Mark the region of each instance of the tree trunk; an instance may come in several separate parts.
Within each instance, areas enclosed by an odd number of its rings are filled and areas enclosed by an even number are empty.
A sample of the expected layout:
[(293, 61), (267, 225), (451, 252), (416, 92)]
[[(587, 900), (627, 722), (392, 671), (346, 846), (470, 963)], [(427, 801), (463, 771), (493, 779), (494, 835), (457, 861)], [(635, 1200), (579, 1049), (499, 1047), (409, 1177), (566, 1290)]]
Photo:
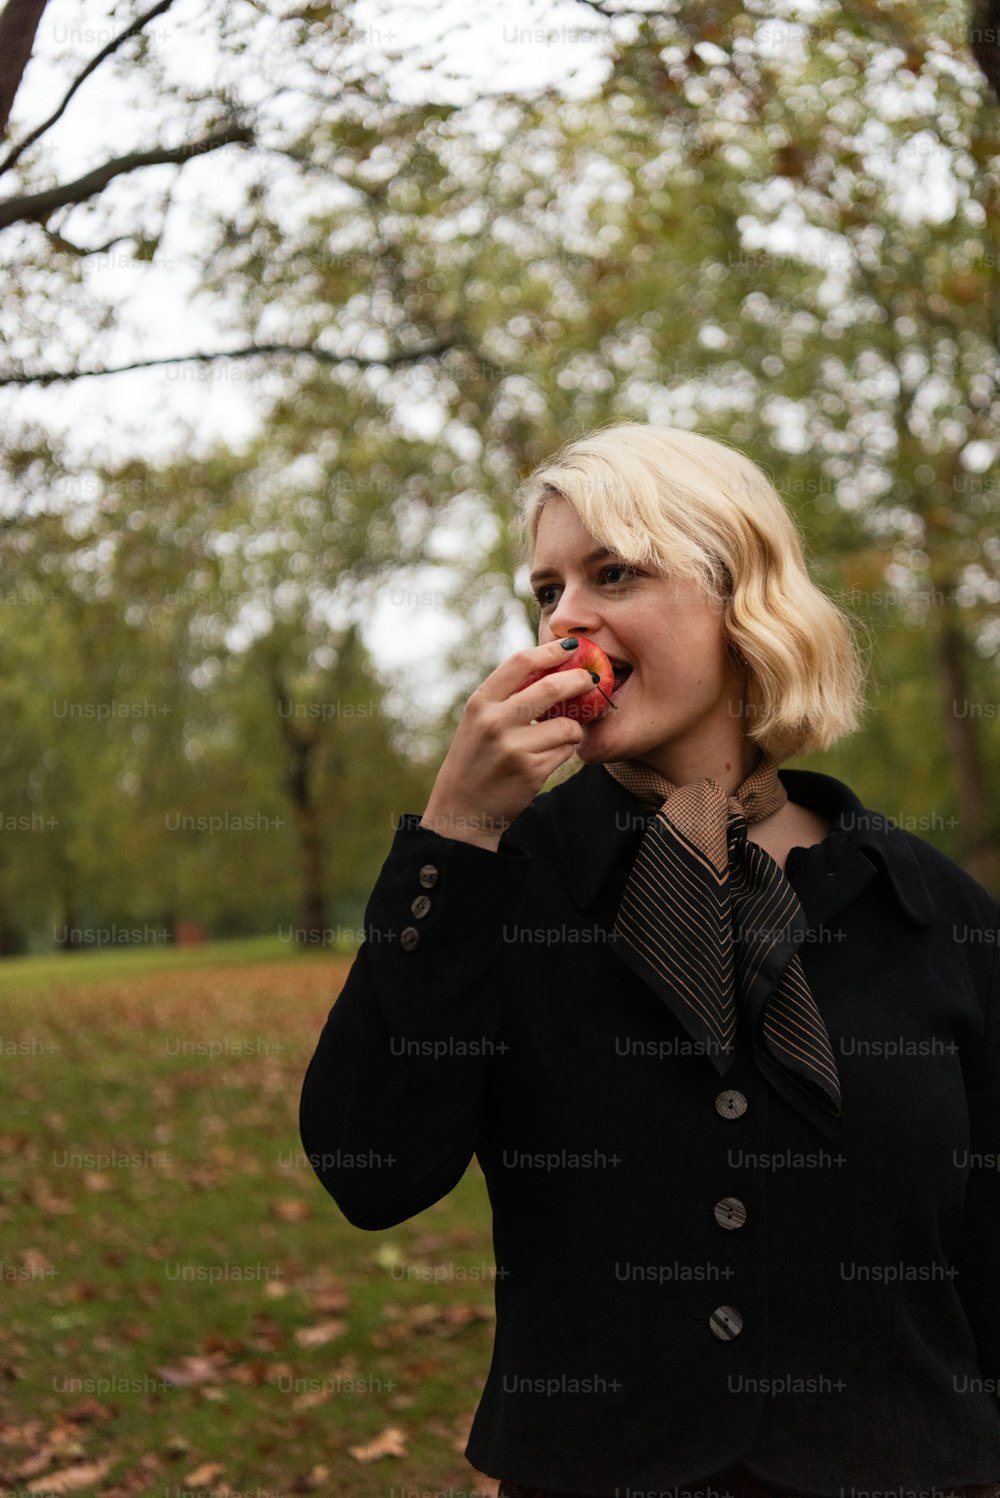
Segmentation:
[(321, 820), (313, 783), (317, 742), (312, 735), (297, 728), (294, 721), (294, 707), (279, 666), (273, 661), (270, 670), (272, 688), (288, 758), (285, 787), (292, 804), (298, 838), (301, 879), (301, 913), (297, 939), (302, 944), (327, 945), (327, 938)]
[(954, 762), (958, 788), (961, 861), (968, 872), (993, 894), (1000, 893), (1000, 839), (993, 824), (992, 809), (986, 794), (984, 768), (976, 725), (983, 706), (971, 700), (964, 653), (964, 636), (950, 609), (946, 608), (937, 638), (937, 658), (945, 702), (945, 721), (951, 755)]
[(70, 889), (64, 889), (61, 901), (62, 913), (62, 930), (56, 933), (56, 944), (59, 950), (66, 952), (79, 950), (83, 943), (79, 940), (75, 897)]
[(48, 0), (8, 0), (0, 16), (0, 139), (5, 135), (10, 113), (25, 70), (30, 59), (38, 25)]
[(313, 944), (328, 945), (323, 868), (323, 850), (317, 807), (310, 805), (302, 810), (299, 816), (300, 860), (302, 883), (301, 941)]

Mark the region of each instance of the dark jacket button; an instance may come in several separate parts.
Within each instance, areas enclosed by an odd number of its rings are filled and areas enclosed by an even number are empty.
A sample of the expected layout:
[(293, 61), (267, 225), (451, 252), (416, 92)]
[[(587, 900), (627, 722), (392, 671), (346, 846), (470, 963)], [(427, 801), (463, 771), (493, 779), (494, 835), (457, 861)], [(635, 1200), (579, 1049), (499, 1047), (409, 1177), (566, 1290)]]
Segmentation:
[(718, 1200), (713, 1209), (714, 1217), (719, 1226), (729, 1230), (741, 1228), (746, 1220), (746, 1209), (744, 1204), (738, 1199), (731, 1196)]
[(432, 888), (436, 883), (439, 876), (439, 872), (436, 866), (432, 864), (425, 864), (419, 871), (418, 877), (421, 885), (425, 888)]
[(409, 926), (400, 931), (400, 943), (403, 948), (408, 951), (413, 949), (420, 943), (420, 933), (415, 927)]
[(740, 1117), (746, 1112), (748, 1104), (746, 1096), (740, 1090), (726, 1089), (718, 1094), (715, 1100), (715, 1109), (722, 1117), (732, 1119)]
[(709, 1321), (710, 1328), (714, 1335), (721, 1340), (732, 1340), (742, 1331), (743, 1319), (740, 1313), (734, 1307), (724, 1305), (716, 1308), (711, 1314)]
[(425, 895), (420, 895), (413, 900), (411, 906), (411, 912), (417, 918), (421, 918), (425, 916), (431, 907), (431, 901), (429, 896)]

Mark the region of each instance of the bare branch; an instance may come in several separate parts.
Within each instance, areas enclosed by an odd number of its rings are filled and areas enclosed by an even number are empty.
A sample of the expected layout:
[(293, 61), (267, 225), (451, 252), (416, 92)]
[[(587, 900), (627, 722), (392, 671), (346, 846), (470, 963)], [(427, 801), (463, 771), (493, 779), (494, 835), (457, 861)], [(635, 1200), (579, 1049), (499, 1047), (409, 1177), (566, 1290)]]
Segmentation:
[(30, 58), (38, 25), (48, 0), (8, 0), (0, 16), (0, 136), (6, 132), (9, 115)]
[(196, 353), (137, 361), (119, 366), (94, 369), (78, 369), (64, 372), (44, 371), (33, 373), (0, 373), (0, 386), (47, 385), (81, 379), (187, 363), (205, 364), (224, 359), (244, 359), (260, 356), (285, 355), (305, 355), (325, 365), (353, 365), (360, 368), (391, 368), (438, 356), (462, 345), (457, 340), (440, 340), (435, 343), (413, 351), (401, 351), (378, 358), (365, 358), (355, 355), (339, 355), (313, 345), (275, 344), (255, 344), (240, 349)]
[(230, 144), (251, 144), (254, 138), (249, 127), (234, 124), (213, 135), (172, 149), (159, 148), (113, 159), (76, 180), (39, 193), (12, 197), (0, 201), (0, 230), (20, 222), (43, 222), (60, 207), (83, 202), (100, 192), (115, 178), (148, 166), (164, 164), (179, 164)]
[(43, 232), (54, 249), (63, 251), (81, 259), (96, 255), (105, 253), (116, 245), (133, 239), (135, 235), (125, 234), (116, 236), (102, 244), (91, 247), (80, 246), (42, 225)]
[(676, 5), (670, 5), (661, 8), (639, 9), (627, 5), (620, 8), (612, 8), (607, 5), (604, 0), (577, 0), (577, 3), (585, 4), (592, 10), (609, 20), (626, 17), (632, 19), (644, 19), (672, 17), (677, 19), (678, 9)]
[(175, 0), (158, 0), (157, 4), (136, 19), (133, 23), (95, 55), (73, 82), (54, 113), (35, 129), (0, 162), (0, 175), (8, 171), (18, 161), (22, 154), (59, 120), (77, 91), (90, 75), (128, 40), (142, 31), (147, 23), (170, 8)]

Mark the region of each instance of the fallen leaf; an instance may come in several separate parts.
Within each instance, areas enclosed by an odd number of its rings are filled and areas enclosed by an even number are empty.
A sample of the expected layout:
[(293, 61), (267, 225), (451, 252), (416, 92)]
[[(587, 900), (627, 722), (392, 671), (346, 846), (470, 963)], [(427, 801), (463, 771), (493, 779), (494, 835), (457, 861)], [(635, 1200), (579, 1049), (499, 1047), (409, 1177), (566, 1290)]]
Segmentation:
[(447, 1247), (449, 1240), (446, 1235), (438, 1233), (430, 1233), (421, 1235), (413, 1240), (412, 1251), (415, 1255), (424, 1256), (434, 1254)]
[(160, 1366), (155, 1370), (161, 1374), (167, 1383), (177, 1387), (188, 1387), (203, 1383), (219, 1380), (221, 1373), (221, 1365), (227, 1361), (226, 1355), (217, 1353), (208, 1356), (188, 1355), (173, 1364)]
[(292, 1406), (297, 1410), (314, 1408), (329, 1402), (332, 1396), (332, 1390), (320, 1389), (301, 1393), (294, 1396)]
[(289, 1491), (294, 1493), (311, 1491), (325, 1482), (329, 1475), (329, 1468), (322, 1464), (315, 1464), (308, 1473), (293, 1479), (290, 1485)]
[(111, 1463), (110, 1457), (95, 1462), (79, 1464), (51, 1474), (46, 1477), (39, 1477), (28, 1483), (28, 1491), (37, 1493), (48, 1492), (59, 1494), (93, 1486), (103, 1478)]
[(0, 1445), (19, 1445), (24, 1444), (33, 1446), (37, 1443), (42, 1426), (42, 1422), (37, 1419), (33, 1419), (22, 1425), (8, 1424), (0, 1426)]
[(42, 1211), (54, 1215), (65, 1214), (73, 1212), (74, 1206), (68, 1199), (55, 1196), (44, 1181), (38, 1181), (32, 1187), (28, 1188), (27, 1195), (32, 1204)]
[(48, 1277), (55, 1272), (51, 1260), (41, 1250), (34, 1248), (27, 1248), (20, 1252), (21, 1261), (33, 1277)]
[(349, 1447), (349, 1454), (359, 1462), (366, 1463), (376, 1460), (383, 1456), (406, 1457), (406, 1433), (399, 1427), (386, 1427), (375, 1439), (366, 1445)]
[(329, 1313), (346, 1311), (350, 1304), (350, 1298), (347, 1291), (339, 1286), (330, 1285), (310, 1294), (309, 1298), (312, 1308), (316, 1310)]
[(78, 1439), (79, 1432), (73, 1424), (62, 1422), (50, 1428), (47, 1438), (47, 1445), (54, 1450), (58, 1450), (59, 1456), (71, 1459), (82, 1458), (86, 1456), (85, 1448)]
[(210, 1462), (201, 1465), (184, 1476), (183, 1481), (185, 1487), (207, 1487), (212, 1483), (224, 1472), (225, 1468), (223, 1464)]
[(68, 1287), (67, 1297), (70, 1301), (77, 1302), (91, 1300), (99, 1297), (99, 1291), (94, 1285), (84, 1282), (75, 1282)]
[(79, 1401), (71, 1408), (65, 1412), (65, 1418), (75, 1421), (102, 1420), (112, 1418), (112, 1411), (95, 1398), (88, 1396)]
[(155, 1452), (144, 1453), (133, 1465), (120, 1472), (112, 1485), (101, 1488), (101, 1498), (139, 1498), (156, 1490), (162, 1480), (163, 1462)]
[(235, 1366), (230, 1375), (233, 1382), (249, 1385), (259, 1385), (267, 1382), (270, 1374), (270, 1365), (260, 1360), (256, 1360)]
[(53, 1449), (46, 1448), (27, 1458), (13, 1469), (13, 1475), (17, 1478), (22, 1479), (35, 1476), (46, 1469), (52, 1463), (54, 1456)]
[(273, 1318), (259, 1311), (255, 1315), (251, 1334), (247, 1339), (247, 1345), (257, 1350), (279, 1349), (284, 1339), (284, 1331)]
[(226, 1335), (220, 1332), (212, 1332), (206, 1334), (201, 1340), (199, 1345), (202, 1352), (207, 1354), (228, 1353), (234, 1353), (240, 1351), (243, 1345), (239, 1340)]
[(305, 1199), (293, 1198), (276, 1200), (271, 1203), (271, 1214), (283, 1221), (299, 1221), (309, 1217), (312, 1209), (309, 1203)]
[(310, 1347), (323, 1345), (343, 1334), (346, 1329), (346, 1322), (341, 1319), (334, 1319), (310, 1327), (297, 1329), (294, 1334), (296, 1342), (300, 1345)]

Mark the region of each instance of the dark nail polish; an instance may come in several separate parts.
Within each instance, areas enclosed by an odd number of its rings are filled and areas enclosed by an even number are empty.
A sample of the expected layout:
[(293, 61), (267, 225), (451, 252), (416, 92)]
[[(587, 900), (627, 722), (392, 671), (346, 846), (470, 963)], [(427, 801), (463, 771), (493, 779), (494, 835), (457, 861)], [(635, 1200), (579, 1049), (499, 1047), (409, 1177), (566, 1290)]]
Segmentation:
[(579, 643), (577, 639), (572, 637), (568, 637), (560, 642), (561, 646), (564, 650), (571, 650), (577, 648)]
[(599, 684), (600, 680), (600, 674), (595, 672), (590, 672), (592, 680), (595, 684)]

